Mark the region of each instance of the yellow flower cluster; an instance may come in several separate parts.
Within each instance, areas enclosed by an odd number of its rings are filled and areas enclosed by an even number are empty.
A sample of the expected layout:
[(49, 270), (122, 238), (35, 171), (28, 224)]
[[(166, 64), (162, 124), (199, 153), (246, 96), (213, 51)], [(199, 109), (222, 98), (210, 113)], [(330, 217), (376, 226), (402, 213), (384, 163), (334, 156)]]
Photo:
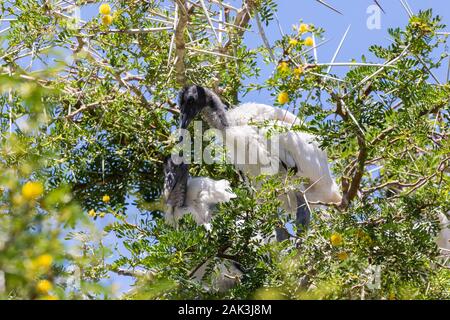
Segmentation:
[(371, 237), (367, 233), (362, 230), (357, 230), (356, 235), (355, 235), (358, 240), (365, 243), (370, 244), (373, 242)]
[(33, 261), (33, 265), (37, 267), (37, 268), (48, 269), (49, 269), (51, 265), (53, 262), (53, 257), (49, 254), (43, 254), (39, 256), (34, 260)]
[(314, 41), (312, 37), (308, 37), (304, 40), (304, 44), (307, 46), (312, 46), (314, 45)]
[(298, 40), (294, 38), (291, 38), (289, 41), (289, 45), (294, 46), (296, 46), (298, 44)]
[(33, 275), (41, 275), (47, 273), (50, 269), (53, 262), (53, 257), (49, 254), (43, 254), (35, 258), (30, 261), (26, 261), (26, 265), (29, 271)]
[(107, 15), (111, 13), (111, 8), (109, 4), (105, 3), (103, 4), (101, 4), (99, 8), (99, 12), (103, 15)]
[(278, 70), (281, 74), (285, 74), (289, 72), (290, 71), (288, 63), (284, 61), (280, 62), (277, 68)]
[(92, 209), (88, 211), (88, 215), (93, 218), (97, 217), (98, 215), (101, 219), (102, 218), (105, 216), (105, 212), (102, 212), (98, 213), (93, 209)]
[(299, 33), (303, 34), (304, 33), (308, 32), (309, 30), (309, 25), (307, 24), (302, 23), (301, 25), (300, 23), (299, 29)]
[(113, 21), (113, 17), (110, 15), (111, 11), (111, 8), (109, 4), (105, 3), (99, 6), (99, 13), (103, 15), (102, 18), (102, 23), (107, 26), (111, 25)]
[(303, 72), (303, 68), (301, 66), (294, 69), (294, 75), (298, 78)]
[(349, 256), (347, 252), (343, 251), (344, 252), (340, 252), (337, 254), (337, 258), (341, 261), (346, 261), (344, 260), (348, 259)]
[(30, 182), (25, 183), (22, 188), (22, 196), (27, 200), (32, 201), (30, 200), (35, 200), (40, 197), (43, 193), (44, 189), (42, 183), (38, 182), (28, 181)]
[(47, 294), (49, 291), (53, 289), (53, 286), (51, 282), (47, 280), (41, 280), (37, 282), (36, 289), (39, 293), (43, 294)]
[(330, 238), (331, 245), (336, 247), (342, 245), (343, 241), (343, 238), (341, 234), (337, 233), (333, 233)]
[[(304, 23), (303, 23), (298, 27), (298, 31), (299, 35), (302, 35), (310, 31), (311, 30), (309, 25)], [(314, 41), (312, 37), (310, 36), (304, 39), (303, 43), (306, 46), (312, 46), (314, 45)], [(292, 46), (297, 44), (299, 42), (295, 39), (291, 39), (289, 43), (292, 45)], [(292, 40), (292, 44), (291, 42)]]
[(109, 195), (105, 195), (102, 197), (102, 201), (106, 203), (109, 203), (110, 201), (110, 196)]
[(287, 92), (281, 91), (283, 92), (280, 92), (277, 98), (278, 103), (283, 104), (287, 103), (289, 100), (289, 96)]

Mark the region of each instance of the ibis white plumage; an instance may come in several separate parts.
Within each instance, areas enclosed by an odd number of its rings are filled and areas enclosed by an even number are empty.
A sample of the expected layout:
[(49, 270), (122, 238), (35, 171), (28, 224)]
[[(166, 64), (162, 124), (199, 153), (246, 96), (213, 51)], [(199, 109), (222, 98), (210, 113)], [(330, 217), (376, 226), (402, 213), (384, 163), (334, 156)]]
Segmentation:
[[(165, 179), (163, 195), (167, 209), (165, 213), (165, 217), (166, 223), (176, 226), (178, 220), (187, 214), (192, 214), (194, 219), (198, 225), (203, 225), (209, 232), (211, 229), (211, 222), (214, 206), (219, 203), (227, 202), (237, 196), (231, 191), (230, 182), (226, 180), (215, 180), (205, 177), (190, 177), (187, 164), (183, 163), (176, 164), (170, 156), (165, 161), (164, 169)], [(212, 287), (207, 287), (208, 290), (223, 292), (229, 289), (238, 283), (243, 274), (239, 266), (235, 261), (224, 259), (224, 261), (214, 266), (214, 274), (212, 275)], [(202, 283), (210, 264), (216, 263), (211, 259), (202, 264), (194, 273), (192, 278)]]
[(198, 225), (204, 225), (207, 230), (209, 230), (214, 206), (220, 203), (227, 202), (236, 196), (231, 190), (229, 181), (225, 180), (214, 180), (207, 177), (190, 177), (187, 164), (181, 163), (176, 165), (170, 156), (166, 161), (164, 169), (165, 175), (164, 196), (167, 208), (165, 215), (166, 222), (174, 226), (180, 218), (186, 214), (192, 214), (194, 219)]
[[(312, 202), (337, 203), (341, 202), (341, 195), (338, 187), (329, 170), (327, 153), (319, 147), (316, 137), (310, 134), (291, 130), (292, 126), (296, 123), (297, 117), (288, 111), (263, 104), (247, 103), (228, 110), (217, 95), (210, 90), (199, 86), (193, 85), (183, 89), (179, 96), (179, 104), (181, 112), (180, 123), (180, 129), (186, 129), (191, 121), (199, 114), (212, 127), (222, 131), (228, 153), (233, 155), (231, 160), (236, 168), (248, 176), (255, 177), (261, 174), (270, 172), (274, 168), (281, 173), (285, 173), (289, 170), (293, 170), (296, 176), (308, 179), (309, 183), (299, 188), (297, 192), (285, 194), (283, 198), (284, 208), (288, 211), (299, 214), (298, 210), (303, 194), (307, 200)], [(274, 147), (272, 140), (268, 139), (268, 131), (267, 126), (258, 127), (255, 123), (274, 124), (280, 128), (280, 132), (276, 133), (276, 143), (278, 148)], [(249, 161), (249, 150), (257, 154), (257, 162)]]
[(440, 231), (436, 240), (436, 242), (438, 246), (441, 250), (445, 256), (450, 256), (450, 221), (447, 216), (443, 213), (438, 213), (438, 217), (440, 224)]

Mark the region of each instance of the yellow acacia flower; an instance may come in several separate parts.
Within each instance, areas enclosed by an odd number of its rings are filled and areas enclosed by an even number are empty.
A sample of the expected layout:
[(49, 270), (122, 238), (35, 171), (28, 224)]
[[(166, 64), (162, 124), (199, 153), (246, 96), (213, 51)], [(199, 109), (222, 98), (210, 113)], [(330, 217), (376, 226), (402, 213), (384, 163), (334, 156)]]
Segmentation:
[(94, 209), (90, 209), (92, 210), (89, 210), (88, 215), (94, 218), (96, 215), (96, 213)]
[(102, 201), (106, 203), (109, 203), (110, 201), (110, 196), (109, 195), (105, 195), (102, 197)]
[(18, 206), (22, 205), (24, 201), (24, 197), (20, 194), (14, 194), (12, 198), (12, 203), (17, 206)]
[(43, 187), (42, 183), (38, 182), (28, 181), (30, 182), (25, 183), (22, 188), (22, 195), (25, 199), (30, 200), (34, 200), (38, 198), (42, 195), (44, 190)]
[(103, 4), (101, 4), (99, 8), (99, 12), (104, 15), (109, 15), (111, 12), (111, 8), (109, 4), (105, 3)]
[(361, 239), (359, 238), (364, 238), (366, 235), (364, 231), (360, 229), (359, 228), (356, 232), (356, 238)]
[(371, 238), (367, 233), (362, 230), (358, 230), (356, 233), (356, 238), (362, 242), (372, 243), (372, 239)]
[(297, 78), (298, 77), (303, 73), (303, 69), (301, 66), (294, 69), (294, 74)]
[(110, 15), (104, 15), (102, 18), (102, 23), (105, 25), (111, 25), (113, 21), (113, 17)]
[(284, 92), (280, 92), (277, 98), (278, 103), (283, 104), (287, 103), (289, 101), (289, 97), (288, 93), (287, 93), (283, 91)]
[(40, 299), (45, 300), (59, 300), (57, 296), (51, 295), (47, 295), (45, 296), (44, 296)]
[(53, 286), (51, 282), (47, 280), (41, 280), (37, 283), (36, 288), (39, 293), (45, 294), (52, 290)]
[(308, 46), (313, 46), (314, 44), (313, 38), (311, 37), (307, 37), (304, 42), (305, 45)]
[(298, 44), (298, 40), (293, 38), (292, 37), (289, 41), (289, 45), (294, 46), (296, 46)]
[(102, 212), (97, 215), (101, 218), (105, 217), (106, 213), (104, 212)]
[(299, 32), (302, 33), (308, 32), (309, 30), (309, 25), (307, 24), (302, 23), (299, 28)]
[(283, 61), (284, 62), (280, 62), (277, 68), (278, 69), (280, 73), (285, 73), (289, 72), (289, 67), (288, 63)]
[(347, 252), (339, 252), (337, 255), (338, 259), (342, 261), (346, 260), (346, 258), (347, 260), (349, 256)]
[(340, 246), (343, 242), (343, 238), (341, 234), (337, 233), (333, 233), (330, 238), (330, 241), (333, 246)]
[(39, 268), (47, 269), (50, 268), (51, 265), (53, 261), (53, 257), (49, 254), (43, 254), (39, 256), (33, 261), (33, 265)]

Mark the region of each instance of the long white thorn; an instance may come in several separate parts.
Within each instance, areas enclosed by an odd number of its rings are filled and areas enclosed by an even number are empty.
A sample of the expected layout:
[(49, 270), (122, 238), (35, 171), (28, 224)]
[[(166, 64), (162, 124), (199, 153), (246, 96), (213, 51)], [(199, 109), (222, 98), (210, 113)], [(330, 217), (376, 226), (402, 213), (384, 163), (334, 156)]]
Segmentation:
[(432, 69), (429, 69), (425, 62), (418, 56), (416, 56), (417, 58), (421, 63), (427, 71), (439, 85), (441, 84), (437, 77), (434, 74), (431, 70)]
[(315, 49), (313, 48), (317, 48), (329, 42), (330, 41), (332, 40), (330, 39), (326, 39), (328, 40), (323, 41), (315, 46), (316, 47), (313, 47), (303, 51), (296, 55), (291, 58), (295, 59), (302, 56), (307, 53), (313, 50)]
[[(224, 28), (222, 21), (224, 20), (224, 13), (222, 9), (222, 7), (219, 12), (219, 21), (220, 21), (218, 26), (220, 30), (221, 29)], [(219, 32), (219, 42), (220, 46), (222, 46), (223, 38), (223, 32)]]
[(400, 59), (406, 54), (410, 46), (411, 45), (407, 45), (400, 55), (386, 63), (376, 71), (370, 75), (361, 80), (352, 90), (346, 93), (343, 97), (345, 97), (347, 96), (357, 88), (358, 88), (363, 84), (383, 71), (385, 68), (390, 66), (397, 62)]
[(315, 0), (318, 2), (323, 5), (339, 14), (343, 15), (340, 11), (330, 5), (324, 1), (320, 0)]
[(171, 62), (171, 58), (174, 45), (175, 37), (175, 33), (174, 33), (171, 38), (171, 40), (169, 50), (168, 57), (167, 66), (169, 66)]
[[(385, 67), (385, 65), (384, 64), (372, 63), (352, 62), (336, 62), (332, 63), (319, 63), (315, 65), (320, 66), (345, 67), (362, 66), (381, 67)], [(393, 66), (386, 66), (389, 67), (395, 67)]]
[(450, 77), (450, 57), (449, 55), (448, 64), (448, 68), (446, 77), (446, 81), (448, 84)]
[(0, 35), (1, 34), (9, 30), (10, 28), (11, 27), (6, 27), (6, 28), (0, 31)]
[(314, 33), (312, 33), (313, 45), (314, 51), (313, 49), (315, 62), (317, 65), (318, 61), (318, 57), (317, 50), (316, 41)]
[(186, 49), (201, 53), (209, 54), (213, 55), (227, 58), (237, 60), (239, 59), (233, 56), (228, 55), (217, 52), (205, 50), (193, 47), (187, 46), (186, 45)]
[(357, 127), (363, 135), (364, 137), (365, 133), (365, 132), (362, 127), (358, 122), (350, 110), (345, 103), (343, 99), (341, 99), (341, 101), (342, 105), (349, 115), (352, 120), (356, 125)]
[(255, 18), (257, 25), (259, 33), (266, 48), (273, 62), (276, 63), (276, 59), (272, 49), (270, 46), (270, 44), (267, 38), (263, 27), (258, 12), (255, 13)]
[(279, 30), (282, 37), (284, 37), (284, 35), (285, 35), (279, 20), (277, 15), (275, 14), (277, 13), (274, 13), (275, 19), (276, 19)]
[(309, 73), (317, 76), (322, 77), (326, 79), (330, 79), (340, 82), (346, 83), (346, 81), (332, 76), (330, 76), (326, 74), (322, 74), (310, 71)]
[(340, 50), (341, 49), (343, 44), (350, 29), (351, 25), (349, 25), (344, 34), (333, 56), (329, 66), (327, 69), (326, 73), (329, 74), (333, 66), (332, 64), (334, 63)]
[(414, 13), (409, 4), (407, 0), (403, 0), (411, 15), (414, 15)]
[(227, 3), (225, 3), (220, 0), (210, 0), (210, 2), (223, 6), (223, 7), (237, 12), (238, 10), (239, 12), (239, 9)]
[(411, 18), (413, 14), (412, 13), (407, 6), (403, 1), (404, 0), (399, 0), (402, 5), (410, 18)]
[(210, 17), (208, 10), (204, 1), (205, 0), (200, 0), (202, 7), (205, 13), (205, 15), (207, 19), (209, 24), (212, 29), (216, 39), (217, 39), (218, 42), (220, 47), (221, 47), (221, 42), (214, 26)]

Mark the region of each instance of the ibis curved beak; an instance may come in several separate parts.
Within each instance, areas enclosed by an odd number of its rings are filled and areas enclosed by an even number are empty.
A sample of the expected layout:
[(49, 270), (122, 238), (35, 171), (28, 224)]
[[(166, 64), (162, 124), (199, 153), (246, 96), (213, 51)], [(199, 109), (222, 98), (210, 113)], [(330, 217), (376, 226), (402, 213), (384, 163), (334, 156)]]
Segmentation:
[(180, 115), (180, 128), (183, 129), (187, 129), (192, 119), (189, 114), (185, 112), (181, 112)]
[(180, 116), (180, 128), (183, 129), (187, 129), (192, 120), (195, 118), (200, 111), (198, 107), (193, 103), (187, 103), (186, 105), (182, 106)]

